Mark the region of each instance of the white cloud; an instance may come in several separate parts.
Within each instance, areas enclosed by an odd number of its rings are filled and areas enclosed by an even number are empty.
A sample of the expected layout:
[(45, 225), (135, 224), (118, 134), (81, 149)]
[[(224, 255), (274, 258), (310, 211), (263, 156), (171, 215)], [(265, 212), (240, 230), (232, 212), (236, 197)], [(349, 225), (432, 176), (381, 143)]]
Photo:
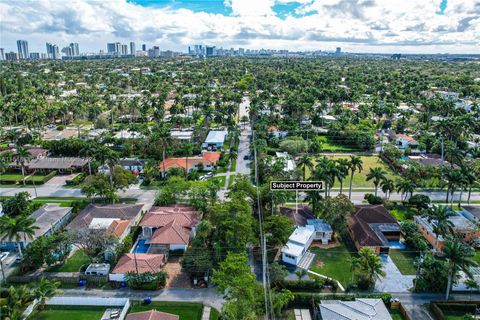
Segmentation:
[[(227, 47), (262, 47), (296, 49), (332, 49), (340, 45), (344, 50), (361, 51), (407, 52), (480, 52), (480, 0), (449, 0), (444, 15), (437, 14), (441, 0), (243, 0), (225, 0), (225, 4), (233, 11), (231, 16), (164, 7), (145, 7), (121, 0), (115, 1), (101, 1), (75, 0), (66, 2), (55, 0), (40, 0), (33, 2), (24, 0), (0, 1), (0, 21), (2, 21), (1, 46), (9, 50), (15, 50), (15, 39), (29, 39), (31, 51), (44, 51), (44, 43), (50, 41), (62, 46), (71, 41), (78, 41), (82, 48), (94, 51), (104, 47), (107, 41), (135, 41), (159, 46), (163, 49), (185, 50), (187, 45), (204, 43)], [(301, 3), (296, 13), (282, 19), (274, 14), (274, 4)]]

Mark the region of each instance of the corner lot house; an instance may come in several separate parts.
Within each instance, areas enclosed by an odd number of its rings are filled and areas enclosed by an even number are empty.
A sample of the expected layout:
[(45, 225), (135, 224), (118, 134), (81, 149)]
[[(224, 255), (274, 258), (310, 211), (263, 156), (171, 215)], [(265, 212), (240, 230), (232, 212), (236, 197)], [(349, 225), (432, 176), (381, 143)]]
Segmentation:
[(348, 219), (348, 230), (358, 251), (359, 250), (364, 247), (369, 247), (374, 250), (377, 254), (389, 254), (390, 241), (394, 241), (396, 242), (400, 240), (400, 226), (396, 220), (383, 205), (360, 205), (356, 207), (356, 212)]
[(193, 208), (184, 206), (171, 206), (169, 207), (153, 207), (144, 217), (140, 223), (142, 230), (140, 238), (148, 248), (146, 253), (162, 253), (167, 254), (172, 250), (186, 250), (191, 239), (195, 234), (195, 229), (201, 218), (201, 214)]
[[(462, 242), (466, 243), (470, 243), (475, 241), (480, 238), (480, 232), (477, 227), (475, 223), (469, 220), (459, 213), (457, 211), (456, 215), (449, 218), (450, 221), (453, 225), (453, 232), (458, 235)], [(418, 226), (419, 230), (427, 241), (433, 246), (435, 246), (436, 236), (433, 230), (435, 225), (436, 225), (436, 221), (432, 221), (430, 222), (425, 218), (421, 216), (414, 216), (414, 219)], [(437, 242), (437, 247), (442, 248), (445, 244), (445, 239), (439, 234)]]
[(304, 264), (302, 260), (305, 256), (308, 260), (312, 255), (312, 261), (314, 254), (306, 254), (308, 249), (313, 241), (315, 233), (313, 229), (305, 227), (297, 227), (294, 231), (290, 236), (288, 241), (285, 246), (281, 248), (282, 256), (282, 261), (288, 264), (300, 267), (302, 267)]
[[(72, 213), (73, 208), (69, 207), (61, 207), (57, 204), (46, 204), (31, 214), (30, 217), (31, 219), (35, 220), (35, 226), (40, 229), (36, 229), (34, 234), (33, 239), (26, 239), (26, 243), (22, 240), (20, 246), (25, 247), (32, 241), (42, 236), (46, 236), (52, 234), (56, 230), (60, 228), (65, 225)], [(0, 249), (9, 250), (17, 250), (17, 242), (9, 242), (6, 238), (0, 242)]]
[(204, 152), (201, 156), (193, 157), (188, 157), (188, 161), (186, 157), (176, 158), (166, 158), (160, 165), (160, 170), (162, 171), (162, 175), (165, 175), (165, 170), (167, 173), (169, 169), (174, 167), (181, 168), (189, 172), (193, 169), (207, 171), (213, 171), (220, 158), (221, 154), (220, 152)]
[(381, 299), (372, 299), (358, 298), (354, 301), (326, 300), (322, 300), (319, 305), (320, 317), (321, 320), (393, 320), (387, 308)]
[(141, 216), (143, 204), (120, 204), (102, 205), (90, 204), (84, 209), (67, 225), (66, 229), (69, 230), (96, 229), (100, 232), (111, 233), (121, 240), (130, 232), (130, 228), (137, 223)]
[(223, 147), (225, 141), (228, 133), (226, 130), (221, 130), (215, 131), (217, 130), (211, 130), (208, 134), (206, 139), (202, 145), (202, 148), (206, 149), (208, 148), (212, 148), (210, 149), (215, 150)]
[(117, 264), (114, 268), (109, 275), (109, 281), (125, 281), (125, 275), (130, 272), (142, 274), (147, 272), (156, 273), (160, 272), (165, 263), (166, 259), (163, 254), (139, 254), (127, 253), (120, 258)]
[(132, 313), (128, 314), (125, 319), (128, 320), (178, 320), (180, 319), (178, 315), (174, 315), (169, 313), (162, 312), (154, 310), (150, 310), (148, 311)]

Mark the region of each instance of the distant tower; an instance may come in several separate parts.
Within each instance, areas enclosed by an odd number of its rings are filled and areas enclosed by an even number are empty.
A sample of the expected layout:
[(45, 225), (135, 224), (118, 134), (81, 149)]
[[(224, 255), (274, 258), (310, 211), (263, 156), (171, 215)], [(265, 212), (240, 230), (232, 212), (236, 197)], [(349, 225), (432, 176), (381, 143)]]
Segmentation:
[(79, 44), (77, 43), (70, 43), (69, 48), (70, 46), (71, 50), (72, 56), (78, 56), (80, 55), (79, 50)]
[(5, 60), (4, 52), (4, 48), (0, 48), (0, 60)]
[(135, 55), (136, 51), (136, 49), (135, 42), (130, 42), (130, 53), (131, 55)]
[(17, 40), (17, 47), (20, 60), (21, 59), (29, 59), (29, 57), (28, 42), (25, 40)]
[(335, 52), (337, 55), (341, 54), (341, 47), (337, 47)]
[(147, 49), (146, 44), (142, 44), (142, 51), (147, 51)]

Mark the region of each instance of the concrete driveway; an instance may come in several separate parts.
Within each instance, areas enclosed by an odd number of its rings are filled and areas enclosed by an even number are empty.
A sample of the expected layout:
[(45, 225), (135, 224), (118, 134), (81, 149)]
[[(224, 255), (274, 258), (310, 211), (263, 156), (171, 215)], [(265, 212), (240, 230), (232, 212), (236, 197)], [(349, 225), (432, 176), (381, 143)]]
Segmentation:
[(375, 291), (382, 292), (390, 292), (394, 293), (401, 292), (409, 292), (409, 289), (413, 287), (413, 279), (416, 277), (413, 275), (402, 275), (401, 273), (390, 257), (387, 255), (381, 255), (383, 269), (386, 273), (385, 277), (378, 279), (375, 285)]

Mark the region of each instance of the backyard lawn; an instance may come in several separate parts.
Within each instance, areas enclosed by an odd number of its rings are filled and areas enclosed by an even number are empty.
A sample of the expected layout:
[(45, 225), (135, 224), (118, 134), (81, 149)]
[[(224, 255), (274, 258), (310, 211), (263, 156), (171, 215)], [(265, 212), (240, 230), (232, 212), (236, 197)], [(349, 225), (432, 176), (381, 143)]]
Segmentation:
[(66, 319), (71, 320), (93, 320), (100, 319), (107, 307), (98, 307), (76, 306), (47, 306), (45, 309), (40, 311), (36, 310), (32, 314), (28, 319), (31, 320), (62, 320)]
[[(386, 177), (393, 180), (396, 176), (394, 172), (377, 156), (359, 156), (363, 162), (363, 170), (360, 172), (355, 172), (353, 179), (353, 188), (374, 188), (373, 181), (367, 181), (366, 177), (371, 168), (378, 167), (382, 168), (383, 170), (387, 172)], [(340, 159), (345, 159), (349, 160), (350, 156), (346, 155), (338, 156), (328, 156), (329, 159), (337, 160)], [(344, 191), (348, 190), (350, 182), (350, 174), (343, 182)], [(339, 189), (340, 185), (336, 180), (334, 187)], [(307, 176), (309, 176), (311, 172), (307, 172)]]
[[(23, 181), (23, 177), (22, 174), (2, 174), (0, 177), (0, 181), (4, 182), (8, 182), (12, 183), (17, 182), (17, 181), (21, 183)], [(45, 179), (45, 175), (35, 174), (33, 177), (31, 176), (25, 179), (27, 181), (41, 182)]]
[(310, 270), (337, 280), (341, 282), (344, 287), (346, 287), (352, 282), (351, 273), (351, 265), (350, 260), (354, 257), (355, 253), (348, 249), (347, 246), (342, 243), (340, 246), (332, 248), (326, 249), (315, 247), (310, 247), (310, 251), (316, 254), (314, 261), (311, 265)]
[(78, 250), (62, 265), (56, 265), (48, 268), (46, 271), (51, 272), (77, 272), (79, 271), (81, 266), (90, 262), (90, 258), (82, 251), (84, 250)]
[(145, 305), (141, 303), (132, 303), (129, 313), (145, 311), (154, 309), (155, 310), (169, 313), (179, 315), (180, 320), (200, 320), (202, 315), (203, 309), (203, 305), (199, 303), (193, 303), (171, 302), (159, 302), (155, 301), (149, 305)]
[(220, 315), (219, 311), (214, 308), (211, 308), (211, 311), (210, 315), (209, 320), (218, 320), (220, 316)]
[(393, 320), (403, 320), (403, 318), (401, 314), (398, 310), (389, 310), (390, 315), (391, 315)]
[(395, 217), (397, 221), (401, 222), (406, 221), (413, 221), (413, 215), (417, 213), (413, 210), (409, 208), (397, 205), (394, 209), (389, 209), (389, 212)]
[(403, 275), (415, 275), (416, 273), (416, 269), (414, 263), (415, 259), (417, 256), (417, 254), (413, 252), (409, 252), (404, 250), (392, 249), (391, 249), (389, 253), (390, 258), (391, 258), (399, 270)]

